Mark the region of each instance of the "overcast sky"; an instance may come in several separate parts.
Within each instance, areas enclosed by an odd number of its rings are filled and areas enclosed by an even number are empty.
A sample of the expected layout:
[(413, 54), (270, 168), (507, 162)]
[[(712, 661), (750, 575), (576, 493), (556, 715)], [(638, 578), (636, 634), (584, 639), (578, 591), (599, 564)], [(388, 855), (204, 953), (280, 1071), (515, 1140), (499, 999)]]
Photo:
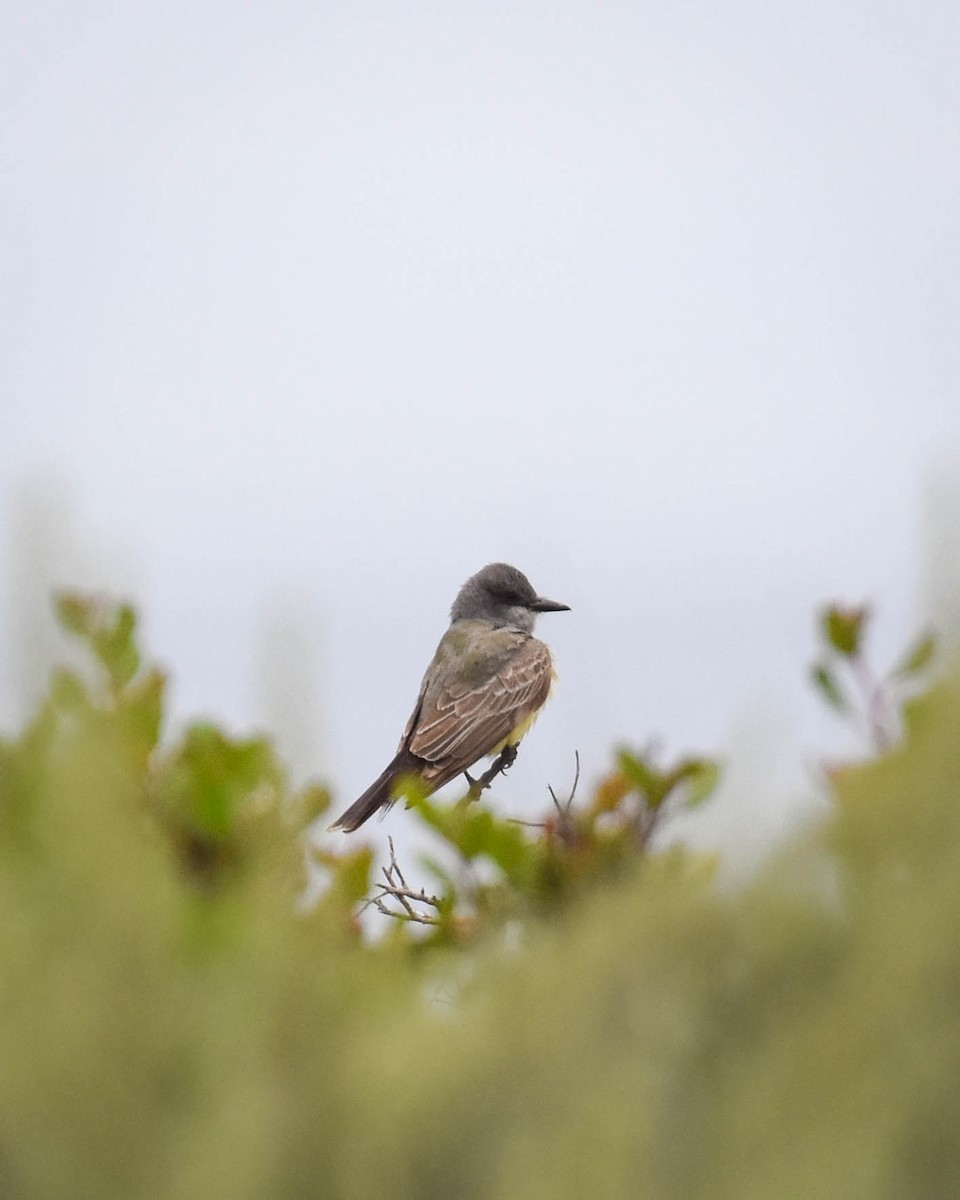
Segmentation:
[[(540, 622), (559, 659), (561, 686), (496, 799), (530, 816), (549, 782), (564, 787), (579, 747), (587, 781), (597, 778), (617, 741), (758, 757), (789, 792), (829, 730), (806, 683), (815, 607), (827, 599), (872, 600), (880, 612), (878, 656), (893, 652), (924, 618), (930, 488), (948, 485), (960, 459), (960, 5), (943, 2), (432, 4), (39, 3), (7, 7), (0, 39), (2, 303), (0, 481), (5, 557), (0, 612), (0, 711), (7, 726), (21, 714), (46, 637), (43, 594), (51, 581), (122, 588), (139, 602), (151, 652), (171, 669), (177, 716), (211, 715), (237, 730), (271, 727), (299, 771), (322, 774), (346, 805), (390, 758), (460, 582), (488, 560), (508, 559), (573, 611)], [(746, 786), (705, 819), (755, 838), (773, 836), (786, 817)]]

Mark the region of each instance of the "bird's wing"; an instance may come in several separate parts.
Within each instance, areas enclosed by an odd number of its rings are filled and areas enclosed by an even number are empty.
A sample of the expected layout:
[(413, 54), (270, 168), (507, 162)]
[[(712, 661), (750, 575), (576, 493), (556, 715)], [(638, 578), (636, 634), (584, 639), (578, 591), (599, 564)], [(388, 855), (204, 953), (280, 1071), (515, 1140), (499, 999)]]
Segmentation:
[(543, 706), (552, 682), (552, 663), (548, 647), (536, 639), (516, 631), (499, 630), (471, 641), (470, 646), (443, 657), (443, 643), (425, 678), (420, 701), (412, 719), (405, 747), (414, 755), (440, 767), (445, 778), (451, 778), (494, 749), (527, 718)]

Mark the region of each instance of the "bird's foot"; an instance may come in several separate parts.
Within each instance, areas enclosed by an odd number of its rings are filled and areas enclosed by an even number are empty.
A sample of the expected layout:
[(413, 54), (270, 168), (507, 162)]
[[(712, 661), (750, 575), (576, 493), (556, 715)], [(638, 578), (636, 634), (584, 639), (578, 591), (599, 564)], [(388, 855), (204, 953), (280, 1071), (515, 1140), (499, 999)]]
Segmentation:
[(499, 773), (505, 773), (514, 763), (518, 755), (518, 746), (515, 744), (506, 744), (496, 761), (499, 765)]
[(468, 804), (479, 799), (483, 791), (489, 788), (495, 778), (512, 766), (518, 755), (518, 746), (510, 744), (506, 744), (491, 765), (478, 779), (473, 779), (467, 771), (463, 772), (469, 786), (469, 790), (461, 803)]

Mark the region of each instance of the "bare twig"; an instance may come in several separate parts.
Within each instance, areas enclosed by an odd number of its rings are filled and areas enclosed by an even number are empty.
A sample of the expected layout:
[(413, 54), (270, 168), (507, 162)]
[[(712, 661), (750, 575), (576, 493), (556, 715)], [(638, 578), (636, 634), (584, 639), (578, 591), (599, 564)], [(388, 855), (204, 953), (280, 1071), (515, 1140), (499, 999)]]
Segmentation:
[(862, 654), (857, 654), (851, 662), (851, 671), (860, 690), (863, 704), (863, 720), (869, 737), (877, 753), (882, 754), (891, 748), (896, 739), (896, 713), (888, 692), (883, 683), (876, 680)]
[(440, 917), (425, 913), (420, 913), (415, 910), (399, 911), (392, 909), (385, 903), (383, 896), (373, 897), (369, 902), (382, 914), (393, 919), (413, 923), (435, 926), (440, 924)]
[(579, 750), (575, 750), (575, 770), (574, 779), (567, 799), (563, 803), (559, 800), (552, 786), (548, 786), (548, 790), (558, 815), (557, 831), (560, 838), (565, 842), (572, 842), (575, 838), (576, 832), (575, 827), (571, 814), (572, 807), (580, 780), (580, 772), (581, 768)]
[(558, 812), (561, 817), (568, 817), (576, 794), (580, 778), (580, 762), (579, 751), (575, 749), (575, 774), (573, 783), (567, 800), (561, 805), (552, 786), (548, 784), (548, 791)]
[(636, 817), (633, 822), (637, 837), (638, 848), (645, 851), (667, 805), (664, 803), (653, 809), (641, 796), (640, 803)]
[[(368, 899), (364, 907), (372, 905), (382, 914), (399, 920), (422, 924), (435, 925), (440, 923), (440, 916), (420, 911), (413, 907), (414, 903), (428, 905), (434, 908), (439, 915), (442, 904), (441, 898), (426, 893), (424, 888), (418, 892), (409, 887), (397, 860), (393, 838), (389, 837), (388, 841), (390, 852), (390, 864), (381, 868), (386, 882), (376, 884), (381, 889), (379, 894)], [(400, 905), (400, 909), (391, 908), (386, 901), (390, 897)]]
[[(569, 795), (565, 801), (560, 802), (552, 785), (548, 784), (547, 789), (556, 808), (560, 819), (557, 828), (562, 838), (567, 838), (574, 832), (570, 816), (570, 812), (576, 793), (580, 777), (580, 765), (579, 750), (575, 754), (575, 777)], [(508, 818), (508, 822), (531, 828), (546, 829), (551, 825), (551, 820), (531, 821), (519, 818)]]
[(414, 911), (411, 906), (407, 894), (408, 890), (403, 876), (395, 862), (392, 838), (390, 840), (391, 856), (391, 865), (389, 869), (385, 867), (381, 868), (387, 884), (378, 884), (384, 891), (380, 897), (382, 901), (382, 895), (387, 893), (395, 897), (400, 903), (409, 917), (414, 917)]
[(396, 857), (395, 846), (392, 837), (388, 837), (388, 842), (390, 850), (390, 870), (384, 869), (384, 873), (388, 876), (388, 882), (391, 875), (395, 875), (402, 885), (406, 887), (406, 882)]
[(379, 884), (383, 895), (388, 895), (400, 901), (414, 901), (428, 904), (437, 909), (441, 908), (442, 902), (439, 897), (427, 894), (423, 888), (418, 891), (413, 889), (392, 885)]

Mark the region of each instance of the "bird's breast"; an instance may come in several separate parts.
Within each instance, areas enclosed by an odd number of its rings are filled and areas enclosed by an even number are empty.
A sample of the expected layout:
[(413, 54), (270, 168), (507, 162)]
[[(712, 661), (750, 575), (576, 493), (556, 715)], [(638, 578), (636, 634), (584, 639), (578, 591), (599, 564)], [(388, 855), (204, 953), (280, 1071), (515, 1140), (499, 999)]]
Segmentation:
[(517, 651), (530, 636), (520, 631), (477, 620), (463, 620), (450, 627), (441, 642), (436, 655), (437, 664), (443, 668), (448, 678), (456, 678), (458, 682), (467, 687), (479, 686), (506, 666)]

